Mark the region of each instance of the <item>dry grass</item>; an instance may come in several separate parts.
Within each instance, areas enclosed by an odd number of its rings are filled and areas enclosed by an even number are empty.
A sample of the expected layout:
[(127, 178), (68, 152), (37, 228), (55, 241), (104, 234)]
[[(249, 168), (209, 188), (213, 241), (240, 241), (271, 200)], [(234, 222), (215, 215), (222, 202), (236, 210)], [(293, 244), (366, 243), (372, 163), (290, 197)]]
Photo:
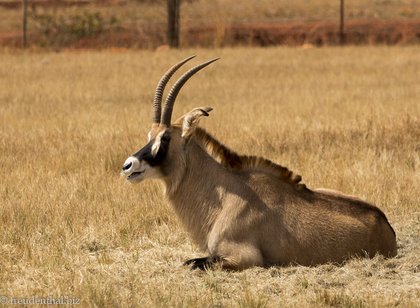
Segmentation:
[[(83, 304), (93, 306), (185, 307), (228, 306), (251, 307), (331, 306), (350, 307), (417, 306), (420, 293), (420, 203), (419, 199), (420, 171), (420, 50), (419, 46), (402, 48), (370, 47), (359, 48), (291, 49), (284, 48), (264, 49), (188, 50), (154, 53), (145, 51), (70, 53), (29, 53), (13, 54), (3, 51), (0, 58), (0, 165), (1, 175), (0, 198), (0, 295), (19, 297), (50, 295), (66, 295), (80, 298)], [(162, 198), (161, 187), (155, 181), (133, 186), (119, 178), (119, 168), (127, 156), (144, 144), (150, 123), (151, 99), (155, 84), (164, 70), (173, 63), (191, 53), (198, 53), (199, 61), (221, 55), (222, 60), (197, 76), (182, 90), (174, 117), (199, 105), (212, 105), (215, 111), (202, 124), (226, 144), (241, 152), (263, 155), (300, 173), (309, 187), (329, 187), (366, 198), (382, 208), (398, 234), (399, 254), (393, 259), (352, 260), (343, 266), (325, 265), (312, 268), (298, 266), (266, 269), (256, 268), (240, 272), (193, 272), (181, 266), (182, 260), (201, 255), (182, 230), (171, 209)]]

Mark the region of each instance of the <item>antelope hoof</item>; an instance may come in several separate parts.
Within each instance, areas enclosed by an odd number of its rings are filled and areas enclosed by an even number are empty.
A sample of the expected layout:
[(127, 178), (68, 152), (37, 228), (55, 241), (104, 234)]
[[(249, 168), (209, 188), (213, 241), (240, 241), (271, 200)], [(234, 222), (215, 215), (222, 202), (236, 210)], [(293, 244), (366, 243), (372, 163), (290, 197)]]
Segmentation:
[(201, 257), (203, 258), (198, 258), (190, 259), (184, 262), (183, 266), (191, 266), (191, 270), (199, 269), (202, 270), (207, 270), (212, 268), (214, 264), (218, 261), (218, 258), (216, 257)]

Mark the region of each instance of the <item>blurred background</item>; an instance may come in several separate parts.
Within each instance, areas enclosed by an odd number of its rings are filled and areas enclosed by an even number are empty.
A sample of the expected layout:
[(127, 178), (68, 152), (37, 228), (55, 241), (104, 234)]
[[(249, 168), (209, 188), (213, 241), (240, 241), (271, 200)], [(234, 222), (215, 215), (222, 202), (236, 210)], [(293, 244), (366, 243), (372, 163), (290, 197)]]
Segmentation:
[(273, 45), (308, 46), (316, 46), (346, 44), (418, 44), (420, 40), (420, 0), (320, 0), (316, 1), (300, 0), (291, 1), (285, 0), (148, 0), (0, 0), (0, 45), (16, 47), (73, 48), (144, 48), (148, 49), (180, 47), (269, 46)]

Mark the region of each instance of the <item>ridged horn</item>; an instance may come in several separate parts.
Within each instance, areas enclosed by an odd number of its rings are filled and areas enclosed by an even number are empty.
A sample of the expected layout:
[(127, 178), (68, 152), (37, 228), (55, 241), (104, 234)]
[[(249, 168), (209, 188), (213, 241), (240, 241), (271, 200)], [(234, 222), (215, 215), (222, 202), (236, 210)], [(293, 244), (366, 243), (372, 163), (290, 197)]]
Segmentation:
[(166, 99), (161, 120), (161, 123), (167, 126), (170, 126), (171, 119), (173, 108), (174, 103), (177, 96), (182, 87), (186, 82), (190, 78), (196, 73), (205, 67), (214, 62), (220, 58), (216, 58), (203, 63), (198, 65), (192, 68), (179, 78), (173, 86), (170, 91)]
[(161, 106), (163, 94), (166, 85), (174, 73), (183, 65), (190, 60), (196, 56), (194, 55), (193, 55), (181, 61), (170, 68), (162, 77), (158, 83), (156, 88), (154, 97), (153, 102), (153, 123), (157, 123), (158, 124), (160, 123), (161, 115)]

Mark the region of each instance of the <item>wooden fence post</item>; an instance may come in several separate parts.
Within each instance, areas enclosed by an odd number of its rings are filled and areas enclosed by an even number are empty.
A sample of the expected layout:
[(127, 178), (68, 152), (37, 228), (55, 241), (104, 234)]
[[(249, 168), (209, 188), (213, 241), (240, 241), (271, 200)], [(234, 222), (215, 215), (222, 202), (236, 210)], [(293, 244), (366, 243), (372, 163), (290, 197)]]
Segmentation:
[(180, 4), (181, 0), (167, 0), (168, 25), (167, 32), (167, 37), (169, 46), (174, 48), (178, 48), (179, 47), (179, 43), (180, 13)]
[(23, 48), (26, 48), (27, 46), (27, 18), (28, 4), (28, 0), (22, 0), (22, 44)]
[(343, 45), (345, 44), (344, 24), (344, 0), (340, 0), (340, 19), (339, 32), (339, 36), (340, 44)]

